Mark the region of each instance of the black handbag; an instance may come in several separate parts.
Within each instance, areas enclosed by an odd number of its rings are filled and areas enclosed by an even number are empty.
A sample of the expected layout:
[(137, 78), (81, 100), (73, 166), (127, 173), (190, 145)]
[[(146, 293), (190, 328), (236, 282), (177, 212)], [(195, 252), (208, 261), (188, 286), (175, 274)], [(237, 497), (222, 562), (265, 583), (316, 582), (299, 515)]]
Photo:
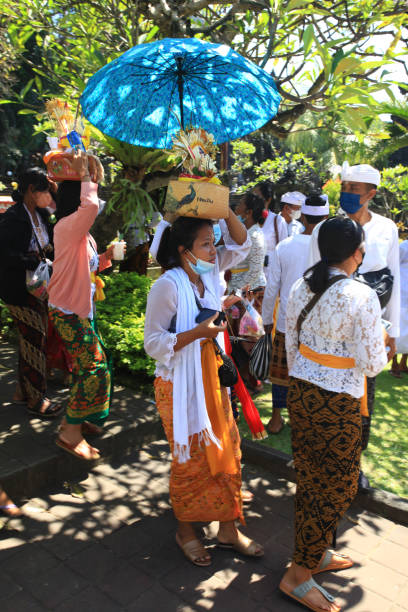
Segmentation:
[(391, 297), (393, 286), (393, 282), (394, 278), (389, 268), (386, 267), (381, 270), (363, 273), (357, 273), (354, 278), (357, 281), (367, 285), (375, 291), (379, 299), (382, 310), (387, 305)]
[(218, 343), (214, 338), (213, 340), (215, 347), (216, 353), (222, 357), (223, 363), (218, 369), (218, 373), (221, 385), (225, 387), (233, 387), (238, 381), (238, 375), (237, 370), (233, 361), (221, 348)]

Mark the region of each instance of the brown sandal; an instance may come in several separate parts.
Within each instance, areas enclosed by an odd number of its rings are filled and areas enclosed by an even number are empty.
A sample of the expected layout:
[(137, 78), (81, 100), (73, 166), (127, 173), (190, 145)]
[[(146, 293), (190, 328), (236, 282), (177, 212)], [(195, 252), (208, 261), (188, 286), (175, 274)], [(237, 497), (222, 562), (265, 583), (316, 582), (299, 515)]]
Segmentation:
[(338, 571), (347, 569), (353, 566), (355, 564), (350, 557), (336, 553), (335, 554), (342, 559), (336, 561), (332, 561), (333, 555), (332, 551), (327, 550), (324, 554), (322, 559), (318, 567), (314, 570), (312, 570), (312, 575), (318, 574), (322, 572), (331, 571)]
[(78, 450), (78, 444), (70, 444), (66, 442), (59, 437), (58, 437), (56, 441), (56, 445), (78, 458), (83, 460), (90, 461), (94, 461), (100, 458), (99, 451), (93, 447), (88, 445), (91, 450), (94, 454), (90, 457), (86, 456), (81, 450)]
[(184, 544), (181, 541), (177, 533), (175, 538), (178, 545), (188, 560), (195, 565), (201, 567), (208, 567), (211, 563), (211, 558), (206, 561), (202, 559), (208, 555), (206, 549), (198, 539), (194, 539)]
[(239, 553), (246, 556), (257, 557), (262, 557), (264, 554), (264, 550), (262, 546), (255, 541), (248, 538), (247, 537), (248, 543), (246, 544), (238, 541), (234, 543), (225, 543), (218, 541), (217, 543), (217, 547), (227, 550), (234, 550)]

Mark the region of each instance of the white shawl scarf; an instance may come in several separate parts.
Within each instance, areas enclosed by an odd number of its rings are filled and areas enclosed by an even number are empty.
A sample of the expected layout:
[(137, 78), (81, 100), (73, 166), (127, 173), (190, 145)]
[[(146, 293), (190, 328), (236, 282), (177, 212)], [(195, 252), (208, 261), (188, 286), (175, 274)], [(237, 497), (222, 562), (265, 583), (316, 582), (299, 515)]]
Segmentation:
[[(214, 433), (207, 413), (202, 376), (200, 339), (198, 339), (176, 352), (174, 356), (173, 387), (173, 421), (174, 457), (178, 459), (179, 463), (184, 463), (190, 459), (190, 447), (193, 435), (198, 434), (199, 441), (206, 444), (215, 443), (221, 449), (222, 445)], [(187, 331), (198, 325), (195, 320), (199, 311), (188, 276), (182, 268), (173, 268), (164, 274), (177, 285), (178, 297), (176, 328), (176, 333)], [(212, 279), (205, 278), (207, 288), (211, 291), (209, 285)], [(209, 278), (212, 273), (204, 275)]]

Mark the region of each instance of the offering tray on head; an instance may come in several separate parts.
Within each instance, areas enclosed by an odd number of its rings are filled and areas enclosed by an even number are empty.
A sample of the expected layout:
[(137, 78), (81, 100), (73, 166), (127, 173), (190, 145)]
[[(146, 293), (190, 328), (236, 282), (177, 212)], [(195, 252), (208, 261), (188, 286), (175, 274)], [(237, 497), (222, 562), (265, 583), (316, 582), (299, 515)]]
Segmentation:
[(182, 157), (183, 171), (178, 180), (171, 180), (168, 187), (164, 209), (169, 212), (182, 216), (210, 219), (228, 218), (229, 212), (229, 188), (222, 185), (216, 174), (216, 168), (214, 160), (216, 149), (213, 136), (200, 128), (181, 130), (173, 140), (173, 153)]

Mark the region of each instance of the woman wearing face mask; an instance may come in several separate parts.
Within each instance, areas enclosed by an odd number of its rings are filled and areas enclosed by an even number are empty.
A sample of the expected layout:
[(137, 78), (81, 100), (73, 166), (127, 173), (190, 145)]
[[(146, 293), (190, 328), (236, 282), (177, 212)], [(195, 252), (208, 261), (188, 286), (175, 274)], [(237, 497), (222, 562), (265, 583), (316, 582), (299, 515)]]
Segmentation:
[(292, 446), (297, 485), (295, 500), (295, 549), (291, 566), (286, 572), (279, 587), (282, 591), (311, 610), (339, 610), (332, 597), (313, 580), (312, 575), (325, 571), (345, 569), (353, 565), (352, 560), (329, 550), (335, 536), (336, 526), (357, 493), (361, 444), (361, 413), (365, 389), (364, 377), (377, 375), (387, 363), (379, 300), (374, 290), (350, 278), (362, 263), (364, 256), (364, 233), (362, 227), (352, 219), (336, 217), (323, 222), (319, 234), (320, 261), (305, 272), (304, 277), (293, 285), (287, 305), (286, 334), (286, 349), (290, 381), (287, 400), (291, 426)]
[(89, 231), (99, 211), (99, 203), (97, 195), (98, 183), (103, 179), (103, 168), (98, 160), (80, 151), (74, 155), (72, 166), (82, 181), (65, 181), (60, 184), (57, 195), (56, 222), (54, 233), (55, 257), (52, 276), (49, 287), (49, 315), (72, 360), (72, 375), (70, 394), (66, 415), (61, 425), (56, 443), (60, 448), (84, 460), (99, 459), (99, 451), (87, 443), (83, 435), (101, 433), (101, 427), (108, 414), (111, 390), (111, 377), (107, 357), (96, 328), (94, 301), (104, 299), (101, 280), (96, 273), (111, 265), (113, 246), (109, 247), (105, 253), (98, 255), (97, 246)]
[(239, 290), (247, 286), (252, 290), (265, 287), (266, 283), (266, 277), (264, 272), (265, 250), (265, 239), (261, 228), (265, 220), (264, 214), (264, 203), (262, 199), (251, 192), (247, 192), (240, 201), (235, 211), (238, 217), (248, 230), (248, 234), (252, 243), (250, 251), (246, 258), (239, 262), (236, 267), (231, 269), (231, 278), (228, 284), (228, 292)]
[(39, 299), (28, 292), (26, 286), (26, 272), (35, 270), (43, 257), (52, 260), (52, 227), (49, 223), (49, 212), (45, 209), (53, 203), (50, 187), (45, 171), (38, 168), (30, 168), (19, 177), (18, 189), (13, 192), (14, 206), (10, 207), (1, 217), (0, 224), (0, 297), (7, 305), (18, 330), (19, 344), (18, 385), (12, 400), (26, 404), (29, 413), (43, 419), (51, 419), (59, 415), (63, 409), (61, 405), (46, 398), (47, 328), (48, 317), (47, 302)]
[(241, 490), (240, 443), (238, 431), (234, 421), (226, 387), (221, 387), (218, 375), (219, 361), (216, 356), (212, 339), (225, 330), (225, 324), (215, 325), (216, 314), (197, 324), (196, 319), (201, 307), (221, 311), (218, 274), (244, 258), (251, 246), (246, 230), (231, 210), (223, 232), (224, 246), (215, 247), (212, 221), (180, 217), (163, 231), (156, 259), (165, 271), (152, 287), (147, 300), (144, 343), (146, 352), (156, 360), (155, 398), (173, 457), (170, 480), (170, 498), (178, 524), (176, 540), (186, 557), (195, 565), (209, 566), (211, 558), (194, 531), (193, 522), (219, 521), (218, 542), (220, 546), (234, 549), (246, 555), (261, 556), (263, 548), (239, 532), (234, 524), (237, 519), (243, 520)]

